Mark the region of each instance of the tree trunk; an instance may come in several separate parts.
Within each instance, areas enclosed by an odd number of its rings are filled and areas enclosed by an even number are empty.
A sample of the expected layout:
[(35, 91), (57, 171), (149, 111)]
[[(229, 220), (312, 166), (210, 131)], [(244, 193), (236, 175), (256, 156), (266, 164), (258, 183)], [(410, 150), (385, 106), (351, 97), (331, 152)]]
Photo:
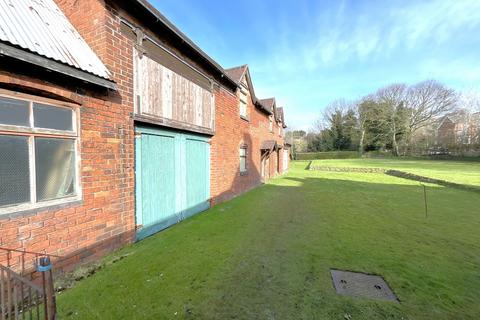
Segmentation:
[(399, 156), (399, 151), (398, 144), (396, 138), (396, 127), (395, 116), (395, 112), (392, 118), (392, 139), (393, 155), (395, 156)]
[(396, 132), (394, 132), (392, 136), (393, 152), (394, 157), (399, 155), (399, 151), (398, 144), (396, 140)]
[(364, 149), (364, 141), (365, 133), (365, 129), (362, 129), (361, 131), (361, 135), (359, 143), (359, 154), (362, 155), (363, 155)]

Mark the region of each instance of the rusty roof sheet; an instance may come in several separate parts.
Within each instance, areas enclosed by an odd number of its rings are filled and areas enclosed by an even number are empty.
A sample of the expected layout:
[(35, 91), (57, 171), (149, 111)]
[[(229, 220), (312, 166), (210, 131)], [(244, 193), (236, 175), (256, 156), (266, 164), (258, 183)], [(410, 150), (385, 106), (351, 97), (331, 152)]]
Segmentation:
[(75, 29), (53, 0), (0, 0), (0, 41), (11, 44), (31, 52), (106, 79), (110, 79), (111, 75), (107, 68)]

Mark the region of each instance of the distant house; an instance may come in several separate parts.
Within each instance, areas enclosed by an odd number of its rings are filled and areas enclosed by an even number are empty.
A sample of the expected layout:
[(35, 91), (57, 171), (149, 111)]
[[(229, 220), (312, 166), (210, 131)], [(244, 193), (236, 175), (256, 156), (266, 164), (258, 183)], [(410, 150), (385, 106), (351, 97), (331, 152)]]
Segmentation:
[(468, 145), (480, 143), (480, 112), (474, 113), (472, 114), (465, 111), (458, 111), (460, 112), (453, 113), (446, 116), (441, 119), (437, 128), (436, 135), (436, 145), (447, 147), (455, 145)]
[(62, 265), (66, 268), (91, 260), (125, 244), (141, 239), (204, 210), (215, 204), (234, 197), (287, 170), (289, 163), (289, 147), (284, 140), (285, 119), (283, 108), (277, 108), (275, 99), (259, 100), (255, 94), (248, 66), (225, 70), (145, 0), (120, 1), (106, 0), (23, 0), (0, 5), (0, 246), (56, 254), (64, 257)]

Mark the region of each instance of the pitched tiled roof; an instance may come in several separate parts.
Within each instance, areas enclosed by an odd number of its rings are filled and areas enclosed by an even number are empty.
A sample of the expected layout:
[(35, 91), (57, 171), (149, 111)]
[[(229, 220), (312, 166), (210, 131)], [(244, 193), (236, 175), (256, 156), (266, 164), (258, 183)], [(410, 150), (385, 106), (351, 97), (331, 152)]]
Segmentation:
[(267, 141), (263, 141), (261, 146), (261, 150), (274, 150), (276, 148), (277, 144), (275, 140), (265, 140)]
[(251, 95), (252, 100), (255, 106), (259, 109), (269, 114), (274, 113), (270, 109), (266, 108), (255, 95), (255, 91), (250, 77), (248, 65), (244, 65), (232, 68), (225, 70), (228, 77), (235, 81), (238, 86), (244, 77), (246, 78)]
[(276, 115), (277, 121), (281, 121), (282, 123), (284, 122), (284, 118), (283, 107), (280, 107), (276, 109)]
[(263, 99), (259, 100), (262, 105), (263, 105), (265, 109), (272, 113), (273, 113), (274, 109), (275, 102), (275, 98), (269, 98), (267, 99)]
[(248, 66), (249, 65), (243, 65), (241, 66), (240, 66), (228, 69), (225, 70), (226, 74), (233, 80), (238, 84), (240, 83), (247, 70)]
[(0, 41), (14, 45), (30, 52), (56, 61), (100, 77), (106, 79), (110, 79), (110, 73), (105, 66), (72, 25), (53, 0), (16, 0), (14, 1), (0, 1)]

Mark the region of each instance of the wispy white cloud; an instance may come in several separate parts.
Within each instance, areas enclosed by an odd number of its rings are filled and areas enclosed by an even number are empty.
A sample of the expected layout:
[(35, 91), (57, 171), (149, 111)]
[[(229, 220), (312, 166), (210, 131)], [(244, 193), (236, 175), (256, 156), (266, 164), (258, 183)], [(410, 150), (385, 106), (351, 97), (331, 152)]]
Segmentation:
[(308, 37), (291, 37), (289, 33), (278, 32), (286, 36), (279, 39), (271, 49), (272, 63), (276, 64), (280, 69), (288, 72), (301, 69), (311, 72), (319, 68), (340, 65), (349, 61), (362, 61), (366, 59), (375, 59), (379, 54), (386, 55), (400, 48), (412, 49), (421, 44), (442, 44), (453, 38), (465, 29), (473, 28), (480, 25), (480, 0), (436, 0), (434, 1), (417, 2), (402, 6), (373, 8), (369, 6), (368, 12), (346, 13), (345, 1), (341, 2), (334, 12), (327, 12), (318, 16), (318, 21), (311, 27)]
[(413, 47), (420, 41), (432, 41), (437, 44), (445, 42), (456, 35), (460, 31), (480, 25), (480, 1), (476, 0), (435, 0), (437, 1), (419, 2), (403, 8), (398, 8), (392, 11), (390, 15), (395, 24), (395, 30), (392, 31), (393, 39), (398, 38), (406, 42), (408, 46)]
[(458, 59), (446, 62), (441, 60), (433, 58), (425, 61), (421, 64), (419, 77), (424, 78), (429, 78), (457, 84), (461, 88), (471, 87), (475, 83), (480, 83), (480, 65), (478, 64), (472, 65), (471, 61), (468, 60)]
[[(358, 81), (370, 81), (373, 87), (380, 82), (416, 81), (433, 78), (460, 86), (465, 86), (473, 82), (480, 82), (480, 68), (471, 58), (465, 59), (469, 52), (454, 58), (447, 57), (449, 47), (458, 37), (475, 30), (480, 31), (480, 0), (462, 0), (400, 1), (378, 2), (352, 7), (353, 2), (344, 0), (334, 6), (319, 8), (314, 21), (304, 21), (309, 30), (297, 30), (281, 19), (277, 23), (273, 37), (269, 39), (267, 51), (252, 64), (253, 72), (261, 75), (261, 82), (271, 92), (285, 101), (290, 121), (300, 128), (305, 129), (317, 118), (322, 107), (336, 94), (347, 98), (356, 99), (359, 90), (355, 90), (359, 85), (368, 86)], [(346, 85), (341, 88), (342, 76)], [(335, 87), (328, 86), (330, 80)]]

